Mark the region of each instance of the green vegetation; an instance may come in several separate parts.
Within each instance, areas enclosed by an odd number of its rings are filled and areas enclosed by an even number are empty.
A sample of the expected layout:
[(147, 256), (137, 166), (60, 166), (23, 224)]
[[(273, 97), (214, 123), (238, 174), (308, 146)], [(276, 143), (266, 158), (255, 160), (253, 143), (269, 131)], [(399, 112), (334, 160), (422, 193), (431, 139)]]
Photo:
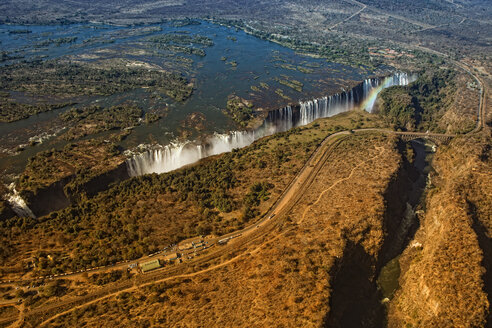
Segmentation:
[[(202, 165), (159, 176), (155, 174), (130, 180), (93, 199), (59, 212), (51, 214), (46, 222), (53, 230), (61, 229), (67, 236), (67, 240), (75, 240), (74, 257), (63, 261), (47, 262), (52, 267), (69, 262), (71, 268), (81, 268), (86, 266), (108, 264), (119, 259), (130, 259), (142, 256), (157, 249), (158, 241), (149, 237), (154, 229), (145, 223), (145, 217), (149, 218), (155, 215), (142, 208), (135, 208), (135, 203), (145, 199), (151, 199), (160, 194), (165, 195), (176, 202), (183, 202), (188, 206), (201, 208), (199, 217), (194, 217), (192, 226), (187, 227), (180, 224), (172, 226), (176, 233), (166, 235), (164, 242), (172, 242), (199, 234), (224, 233), (230, 229), (231, 222), (223, 221), (219, 213), (227, 213), (235, 209), (243, 208), (243, 216), (238, 227), (242, 226), (255, 217), (259, 203), (268, 199), (268, 191), (273, 185), (266, 183), (254, 184), (242, 202), (235, 200), (230, 193), (234, 187), (238, 187), (239, 180), (234, 172), (249, 161), (243, 151), (236, 151)], [(110, 247), (111, 251), (101, 249), (98, 245), (102, 242)], [(190, 220), (185, 215), (184, 220)], [(97, 227), (95, 231), (91, 226)], [(166, 211), (171, 209), (161, 208)]]
[(413, 98), (409, 93), (408, 87), (397, 86), (384, 90), (381, 94), (381, 98), (383, 102), (379, 112), (398, 128), (403, 128), (409, 130), (415, 129), (416, 123), (416, 117)]
[(201, 23), (202, 22), (192, 19), (188, 18), (184, 18), (186, 19), (173, 20), (170, 25), (176, 27), (181, 27), (193, 25), (200, 25)]
[(101, 44), (111, 44), (115, 42), (115, 40), (113, 39), (107, 39), (100, 37), (92, 37), (90, 38), (82, 41), (84, 45)]
[[(92, 106), (81, 108), (74, 108), (61, 114), (60, 118), (65, 121), (76, 125), (68, 131), (65, 137), (70, 140), (76, 139), (88, 135), (111, 130), (130, 128), (140, 124), (143, 113), (141, 109), (133, 105), (124, 105), (126, 104), (103, 109), (101, 106)], [(158, 120), (160, 116), (153, 114), (148, 114), (145, 118), (147, 122)]]
[[(149, 175), (127, 181), (93, 199), (59, 212), (51, 214), (46, 222), (48, 229), (62, 229), (68, 240), (74, 240), (74, 254), (72, 258), (61, 261), (50, 262), (52, 268), (63, 264), (73, 268), (81, 268), (86, 266), (108, 264), (119, 259), (131, 259), (139, 257), (156, 250), (159, 243), (175, 241), (198, 234), (206, 234), (212, 232), (223, 232), (228, 228), (230, 223), (222, 221), (217, 210), (227, 212), (238, 206), (233, 200), (229, 192), (238, 182), (233, 170), (236, 166), (235, 154), (229, 154), (220, 159), (206, 164), (164, 175)], [(145, 223), (157, 215), (162, 216), (164, 211), (174, 211), (167, 205), (154, 207), (156, 214), (135, 204), (145, 199), (154, 199), (158, 195), (163, 195), (170, 200), (186, 204), (190, 208), (188, 212), (197, 213), (191, 209), (199, 207), (199, 216), (193, 215), (192, 225), (182, 226), (178, 221), (165, 228), (178, 229), (172, 234), (166, 235), (164, 240), (157, 241), (156, 236), (149, 238), (155, 228)], [(101, 242), (110, 247), (105, 250), (98, 246)], [(188, 214), (181, 218), (189, 222)], [(91, 226), (97, 227), (95, 231)]]
[(17, 30), (11, 30), (10, 29), (9, 34), (28, 34), (32, 33), (32, 30), (26, 29), (21, 29)]
[(200, 48), (189, 46), (191, 44), (196, 44), (208, 47), (214, 45), (214, 42), (209, 38), (205, 36), (197, 35), (191, 35), (184, 33), (168, 33), (148, 38), (148, 40), (152, 45), (158, 49), (162, 49), (174, 52), (197, 55), (202, 57), (206, 55), (205, 51)]
[(277, 77), (274, 78), (275, 80), (281, 84), (289, 87), (296, 91), (301, 92), (302, 92), (303, 88), (303, 83), (294, 79), (291, 77), (285, 75), (281, 75), (281, 78)]
[(161, 32), (163, 27), (159, 26), (144, 26), (144, 27), (128, 29), (123, 29), (116, 32), (114, 36), (120, 38), (122, 38), (134, 36), (143, 36), (155, 33), (156, 32)]
[(283, 64), (279, 64), (279, 66), (285, 69), (296, 71), (297, 70), (296, 66), (292, 65), (293, 64), (284, 63)]
[(16, 293), (16, 297), (20, 298), (25, 306), (33, 307), (39, 305), (47, 300), (51, 298), (58, 297), (62, 297), (70, 291), (68, 287), (68, 282), (63, 279), (58, 279), (46, 283), (46, 285), (42, 287), (39, 287), (38, 292), (31, 290), (24, 291), (23, 289), (19, 289)]
[(70, 44), (76, 42), (77, 38), (78, 37), (62, 37), (64, 38), (50, 39), (49, 39), (36, 43), (35, 47), (45, 47), (53, 44), (57, 46), (61, 46), (63, 44)]
[(0, 54), (0, 63), (5, 62), (9, 60), (20, 59), (24, 58), (23, 56), (19, 55), (13, 55), (10, 53), (5, 51), (1, 51)]
[[(241, 20), (234, 20), (216, 19), (217, 22), (225, 25), (240, 28), (253, 35), (262, 39), (272, 41), (299, 52), (324, 58), (329, 61), (342, 63), (356, 67), (360, 65), (365, 65), (370, 66), (379, 64), (375, 60), (370, 58), (366, 46), (361, 46), (360, 39), (352, 40), (336, 35), (329, 35), (330, 41), (320, 43), (320, 39), (315, 42), (305, 41), (307, 38), (299, 34), (301, 31), (292, 32), (288, 37), (283, 37), (284, 32), (273, 29), (269, 30), (265, 28), (261, 29), (253, 28), (245, 22)], [(287, 69), (296, 70), (296, 66), (289, 64), (284, 64), (279, 66)]]
[[(171, 326), (184, 320), (192, 321), (199, 316), (201, 326), (216, 326), (217, 318), (227, 327), (248, 327), (253, 320), (264, 327), (289, 326), (297, 327), (310, 326), (322, 326), (324, 316), (330, 309), (326, 298), (333, 295), (332, 289), (337, 290), (340, 285), (340, 276), (344, 278), (343, 285), (354, 286), (354, 277), (364, 273), (361, 280), (374, 275), (375, 268), (370, 266), (377, 257), (382, 244), (383, 226), (381, 222), (385, 204), (382, 194), (398, 167), (399, 156), (395, 149), (395, 140), (380, 135), (364, 136), (357, 135), (342, 141), (341, 145), (297, 203), (300, 209), (277, 221), (269, 238), (241, 249), (231, 247), (231, 251), (215, 258), (208, 266), (195, 266), (195, 272), (234, 258), (234, 265), (223, 265), (221, 270), (207, 270), (199, 275), (174, 279), (137, 288), (106, 298), (63, 316), (57, 318), (53, 325), (60, 326), (81, 323), (90, 326), (102, 322), (117, 323), (123, 326), (135, 326), (135, 316), (128, 316), (123, 319), (121, 313), (139, 313), (139, 322), (154, 322), (158, 325)], [(315, 129), (308, 129), (275, 139), (271, 139), (267, 144), (256, 147), (259, 154), (271, 147), (304, 139), (309, 133), (316, 133)], [(263, 179), (256, 179), (252, 186), (242, 192), (261, 197), (269, 197), (266, 193), (273, 193), (277, 185), (271, 189)], [(251, 304), (262, 290), (268, 290), (275, 294), (274, 298), (266, 297), (268, 316), (251, 308)], [(360, 240), (359, 248), (373, 252), (363, 255), (372, 259), (362, 266), (358, 253), (347, 253), (347, 245)], [(228, 306), (239, 309), (249, 319), (238, 325), (236, 313), (224, 314), (224, 299), (233, 304)], [(354, 292), (345, 295), (360, 297), (363, 302), (372, 291), (355, 284)], [(349, 176), (350, 170), (375, 156), (379, 159), (363, 167), (355, 177)], [(293, 148), (289, 160), (282, 167), (291, 167), (298, 152)], [(341, 257), (357, 270), (347, 270), (336, 259)], [(339, 179), (351, 180), (349, 186), (335, 183)], [(188, 273), (192, 265), (183, 264), (181, 273)], [(291, 302), (292, 306), (278, 306), (286, 301)], [(326, 189), (332, 185), (336, 186), (326, 195)], [(169, 315), (169, 304), (173, 307), (173, 315)], [(366, 275), (366, 264), (371, 271)], [(327, 127), (320, 121), (320, 128)], [(205, 303), (208, 311), (202, 311)], [(316, 207), (308, 211), (307, 206)], [(336, 255), (326, 257), (329, 252)], [(293, 306), (297, 314), (292, 315)]]
[(44, 287), (40, 288), (40, 294), (43, 296), (41, 297), (50, 298), (55, 296), (59, 297), (63, 296), (67, 291), (67, 287), (65, 286), (64, 285), (63, 280), (55, 280), (51, 282), (50, 282)]
[(242, 218), (244, 221), (248, 221), (259, 215), (259, 211), (257, 210), (257, 206), (260, 205), (261, 201), (267, 201), (270, 195), (269, 190), (274, 187), (272, 184), (265, 182), (259, 182), (250, 187), (250, 191), (246, 194), (243, 202), (244, 206), (242, 213)]
[[(16, 307), (12, 306), (4, 306), (0, 308), (0, 316), (3, 317), (7, 317), (11, 315), (17, 315), (19, 312)], [(6, 296), (9, 294), (5, 295)]]
[[(7, 188), (2, 183), (0, 186), (0, 221), (13, 217), (15, 214), (11, 208), (9, 204), (4, 198), (4, 197), (8, 192)], [(8, 249), (2, 249), (2, 245), (0, 242), (0, 260), (2, 260), (4, 255), (8, 253)]]
[(291, 100), (291, 98), (289, 96), (285, 95), (283, 90), (279, 88), (278, 87), (275, 91), (275, 93), (279, 95), (281, 97), (286, 100)]
[[(260, 239), (230, 250), (210, 266), (234, 257), (233, 262), (213, 271), (139, 288), (81, 306), (49, 323), (53, 326), (171, 326), (186, 323), (203, 326), (330, 326), (330, 320), (341, 320), (339, 326), (378, 325), (370, 317), (358, 321), (361, 311), (374, 315), (380, 306), (378, 296), (365, 286), (374, 280), (381, 248), (392, 233), (381, 219), (387, 212), (385, 195), (389, 179), (401, 179), (395, 165), (401, 156), (381, 141), (359, 142), (361, 133), (353, 133), (329, 157), (327, 163), (289, 217), (276, 219), (271, 243)], [(262, 139), (247, 150), (205, 160), (201, 165), (211, 165), (217, 173), (190, 168), (181, 179), (151, 176), (134, 179), (92, 199), (85, 199), (68, 209), (37, 220), (15, 219), (0, 222), (0, 257), (5, 271), (46, 249), (43, 259), (33, 273), (62, 272), (72, 267), (108, 263), (125, 257), (133, 258), (171, 242), (203, 232), (228, 232), (254, 220), (284, 188), (280, 182), (292, 177), (302, 162), (329, 131), (321, 120), (316, 129), (296, 130), (291, 134)], [(413, 50), (401, 51), (405, 47), (428, 47), (466, 64), (483, 80), (485, 95), (490, 83), (490, 4), (486, 1), (404, 1), (376, 0), (315, 2), (287, 0), (282, 4), (262, 0), (246, 7), (230, 1), (207, 1), (199, 6), (190, 2), (154, 2), (143, 0), (128, 11), (111, 5), (110, 1), (64, 3), (48, 0), (41, 6), (6, 6), (2, 18), (7, 23), (26, 21), (114, 21), (128, 23), (187, 16), (235, 18), (232, 24), (258, 36), (290, 47), (304, 54), (351, 65), (366, 71), (383, 63), (406, 69), (425, 66), (429, 57)], [(419, 214), (420, 228), (400, 262), (402, 272), (397, 296), (390, 304), (387, 326), (417, 327), (486, 326), (491, 323), (490, 230), (490, 123), (486, 121), (482, 140), (476, 143), (461, 135), (439, 150), (424, 214)], [(426, 72), (416, 84), (383, 93), (379, 116), (399, 129), (450, 132), (448, 122), (464, 116), (464, 106), (451, 113), (451, 99), (459, 97), (461, 88), (443, 77), (443, 84)], [(55, 313), (30, 314), (38, 324), (29, 322), (29, 306), (42, 296), (61, 296), (66, 292), (56, 285), (38, 295), (31, 291), (19, 293), (25, 300), (16, 323), (34, 327)], [(201, 56), (206, 53), (199, 47), (171, 43), (168, 49)], [(236, 182), (229, 188), (210, 186), (219, 178), (229, 169)], [(108, 77), (88, 81), (91, 86), (112, 87), (117, 83)], [(92, 155), (93, 148), (81, 147), (74, 157)], [(206, 267), (183, 264), (182, 272), (190, 273)], [(466, 123), (473, 125), (477, 107), (474, 101)], [(112, 281), (117, 274), (94, 278), (94, 282)], [(479, 94), (477, 88), (472, 88), (473, 98), (462, 98), (467, 105)], [(310, 66), (302, 64), (295, 69), (307, 74)], [(165, 189), (164, 181), (176, 184), (176, 189)], [(72, 83), (70, 79), (61, 79), (60, 86)], [(56, 85), (59, 79), (55, 76), (47, 84)], [(68, 308), (62, 299), (60, 313)], [(176, 26), (196, 24), (188, 20)], [(10, 60), (9, 54), (2, 55), (0, 60)], [(3, 308), (0, 317), (9, 317)], [(346, 71), (336, 71), (335, 75), (345, 75)], [(368, 122), (354, 118), (366, 127)], [(27, 30), (9, 33), (32, 33)]]
[(72, 105), (74, 103), (66, 103), (52, 104), (42, 103), (33, 105), (33, 104), (18, 103), (13, 101), (14, 100), (9, 99), (9, 92), (0, 92), (0, 105), (1, 109), (0, 114), (0, 122), (12, 122), (23, 119), (27, 118), (33, 115)]
[(111, 270), (113, 271), (98, 274), (98, 273), (90, 275), (88, 278), (91, 283), (101, 286), (110, 283), (123, 279), (128, 279), (132, 276), (126, 271), (120, 270)]
[(441, 118), (450, 103), (450, 97), (454, 95), (455, 87), (453, 80), (455, 76), (454, 72), (450, 70), (440, 69), (429, 70), (423, 74), (413, 83), (408, 86), (398, 86), (389, 88), (382, 91), (380, 95), (382, 102), (378, 112), (390, 123), (394, 125), (397, 129), (426, 131), (445, 132), (438, 128), (439, 119)]
[(162, 115), (155, 113), (154, 113), (149, 112), (145, 114), (144, 119), (147, 124), (153, 123), (159, 120), (162, 116)]
[(184, 77), (178, 74), (146, 69), (122, 67), (103, 69), (84, 64), (50, 60), (16, 64), (8, 66), (0, 67), (0, 75), (4, 78), (0, 79), (0, 90), (26, 92), (36, 95), (55, 95), (59, 97), (70, 97), (84, 95), (110, 95), (144, 87), (149, 87), (154, 90), (160, 90), (170, 97), (180, 102), (191, 96), (193, 88)]
[[(19, 178), (17, 183), (20, 193), (31, 192), (35, 194), (40, 190), (47, 187), (65, 178), (73, 179), (65, 187), (65, 194), (68, 196), (78, 189), (78, 185), (82, 185), (88, 181), (99, 175), (117, 167), (124, 160), (116, 144), (93, 140), (76, 143), (72, 143), (68, 144), (61, 150), (54, 149), (39, 153), (29, 159), (28, 163), (24, 172)], [(79, 197), (83, 197), (84, 190), (79, 190)]]
[(314, 73), (314, 69), (300, 66), (297, 66), (297, 70), (303, 73), (308, 74)]
[(202, 57), (206, 56), (206, 54), (204, 50), (199, 48), (175, 45), (162, 44), (155, 41), (154, 46), (154, 47), (158, 49), (172, 51), (170, 52), (182, 53), (190, 55), (196, 55)]
[[(311, 68), (317, 68), (321, 67), (321, 64), (316, 62), (313, 62), (303, 61), (301, 64), (304, 66)], [(298, 68), (300, 67), (302, 66), (298, 66)]]
[(258, 182), (251, 186), (249, 193), (245, 196), (244, 200), (243, 219), (248, 220), (253, 218), (260, 213), (255, 208), (263, 201), (267, 201), (270, 195), (269, 190), (275, 186), (267, 182)]
[[(4, 220), (6, 219), (14, 216), (14, 214), (7, 201), (0, 199), (0, 220)], [(3, 252), (4, 251), (0, 250), (0, 257), (1, 259), (1, 255)]]
[(223, 112), (239, 125), (242, 127), (246, 127), (255, 117), (252, 103), (238, 96), (234, 95), (230, 95), (227, 102), (227, 109)]
[[(25, 219), (11, 219), (0, 222), (0, 233), (10, 237), (2, 239), (0, 250), (4, 249), (7, 263), (24, 253), (11, 243), (29, 243), (32, 236), (44, 232), (39, 248), (51, 250), (42, 257), (43, 265), (36, 268), (36, 274), (43, 275), (107, 264), (123, 260), (135, 259), (153, 252), (165, 246), (197, 235), (210, 234), (222, 235), (244, 227), (267, 209), (326, 135), (354, 126), (362, 120), (368, 127), (375, 126), (366, 112), (352, 112), (343, 114), (329, 120), (324, 120), (307, 127), (295, 129), (259, 140), (249, 147), (204, 160), (200, 164), (161, 175), (154, 174), (137, 177), (120, 183), (90, 198), (85, 195), (83, 184), (121, 163), (124, 158), (111, 151), (117, 151), (114, 145), (95, 141), (68, 145), (63, 151), (51, 151), (33, 158), (19, 181), (19, 189), (36, 190), (77, 172), (76, 177), (64, 187), (66, 194), (79, 196), (75, 203), (66, 209), (55, 212), (37, 220)], [(55, 250), (53, 245), (61, 245), (62, 251)], [(52, 260), (47, 259), (46, 254), (50, 254)]]

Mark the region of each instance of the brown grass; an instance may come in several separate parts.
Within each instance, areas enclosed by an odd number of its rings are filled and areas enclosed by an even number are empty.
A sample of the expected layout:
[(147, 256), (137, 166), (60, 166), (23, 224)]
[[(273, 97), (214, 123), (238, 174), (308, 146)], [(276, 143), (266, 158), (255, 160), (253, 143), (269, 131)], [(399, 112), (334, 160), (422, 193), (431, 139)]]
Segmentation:
[(433, 177), (434, 186), (429, 193), (427, 201), (427, 212), (415, 237), (400, 259), (403, 273), (399, 280), (401, 286), (390, 306), (389, 322), (391, 327), (481, 327), (485, 325), (490, 303), (485, 292), (491, 286), (483, 285), (491, 271), (485, 271), (483, 265), (489, 263), (491, 259), (486, 257), (492, 231), (492, 174), (490, 158), (490, 136), (483, 136), (463, 137), (452, 142), (450, 146), (439, 149), (435, 162), (437, 172)]
[(443, 116), (439, 121), (438, 126), (442, 129), (451, 134), (464, 133), (471, 131), (475, 126), (477, 112), (479, 104), (479, 95), (478, 86), (475, 81), (474, 85), (473, 83), (475, 80), (465, 73), (459, 73), (455, 79), (456, 91), (454, 94), (454, 99), (450, 99), (450, 104)]
[(249, 245), (245, 255), (218, 269), (186, 279), (178, 279), (125, 293), (78, 310), (57, 319), (55, 326), (68, 326), (107, 327), (116, 325), (120, 327), (141, 327), (149, 325), (176, 327), (316, 327), (322, 324), (330, 310), (331, 285), (338, 259), (344, 254), (347, 243), (359, 245), (370, 258), (376, 258), (383, 241), (383, 220), (384, 205), (383, 192), (399, 167), (400, 156), (395, 149), (395, 140), (378, 135), (362, 136), (355, 135), (343, 142), (325, 165), (309, 190), (301, 199), (293, 211), (279, 222), (279, 226), (265, 238)]
[[(4, 234), (9, 236), (9, 246), (12, 251), (5, 264), (13, 265), (32, 256), (41, 250), (48, 254), (55, 254), (60, 258), (72, 255), (80, 245), (91, 245), (84, 248), (104, 249), (113, 254), (116, 243), (97, 243), (92, 236), (109, 217), (136, 218), (134, 230), (146, 238), (146, 243), (158, 249), (185, 238), (198, 236), (196, 229), (204, 219), (203, 210), (197, 203), (190, 200), (181, 200), (179, 194), (149, 192), (144, 189), (141, 195), (115, 194), (96, 196), (90, 211), (91, 221), (83, 225), (84, 233), (70, 234), (63, 232), (73, 226), (68, 222), (56, 222), (49, 219), (22, 230), (17, 227), (4, 229)], [(303, 128), (297, 133), (288, 136), (282, 135), (268, 137), (258, 141), (241, 153), (239, 169), (234, 172), (239, 182), (229, 193), (234, 202), (241, 202), (251, 186), (257, 182), (267, 182), (275, 185), (270, 191), (270, 199), (261, 203), (258, 211), (263, 214), (273, 203), (302, 166), (321, 140), (338, 129), (346, 130), (358, 124), (369, 127), (379, 125), (378, 118), (365, 112), (354, 111), (342, 114), (330, 119), (320, 120), (308, 127)], [(45, 167), (35, 172), (36, 165), (30, 165), (25, 173), (34, 186), (44, 185), (72, 173), (78, 161), (70, 161), (61, 156), (48, 156)], [(224, 234), (241, 228), (241, 208), (228, 213), (218, 212), (222, 220), (213, 226), (212, 233)], [(96, 166), (90, 170), (97, 170), (99, 165), (106, 165), (106, 161), (100, 160), (96, 151), (84, 152), (83, 157), (77, 157), (74, 152), (82, 147), (78, 146), (68, 153), (75, 158), (84, 166), (92, 163)], [(288, 154), (289, 161), (277, 161), (275, 154), (279, 149)], [(127, 258), (132, 258), (131, 252), (142, 245), (129, 246), (125, 241)], [(200, 165), (205, 165), (209, 162), (217, 161), (219, 156), (203, 160)], [(59, 263), (63, 271), (70, 271), (66, 264)], [(264, 168), (257, 164), (261, 160), (267, 162)], [(74, 208), (84, 212), (89, 211), (81, 206)], [(123, 238), (117, 235), (114, 240)], [(91, 263), (82, 265), (90, 267)], [(88, 156), (87, 161), (82, 161)]]

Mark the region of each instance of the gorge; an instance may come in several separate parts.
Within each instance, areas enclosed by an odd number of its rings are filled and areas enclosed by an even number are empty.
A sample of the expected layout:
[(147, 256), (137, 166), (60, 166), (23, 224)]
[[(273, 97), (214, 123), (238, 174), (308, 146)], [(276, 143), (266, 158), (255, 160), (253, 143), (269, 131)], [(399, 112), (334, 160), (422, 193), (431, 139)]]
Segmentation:
[[(261, 125), (255, 129), (225, 133), (215, 133), (199, 141), (173, 142), (164, 146), (143, 144), (138, 147), (141, 152), (134, 155), (132, 151), (125, 152), (129, 157), (126, 161), (126, 167), (129, 177), (133, 177), (148, 174), (169, 172), (194, 163), (201, 159), (248, 146), (260, 138), (309, 124), (317, 119), (329, 117), (358, 108), (371, 112), (374, 106), (378, 94), (385, 88), (397, 85), (407, 85), (416, 79), (416, 75), (402, 72), (396, 72), (391, 75), (383, 77), (368, 78), (351, 89), (333, 95), (306, 101), (301, 101), (295, 105), (289, 105), (276, 110), (269, 111)], [(35, 217), (65, 207), (68, 203), (63, 206), (50, 207), (42, 211), (30, 209), (29, 204), (37, 203), (36, 197), (25, 200), (16, 192), (8, 199), (17, 215)], [(108, 186), (111, 181), (112, 172), (107, 172), (104, 186)], [(121, 169), (113, 175), (114, 181), (121, 181)], [(63, 194), (63, 187), (66, 182), (55, 188)], [(59, 197), (53, 194), (54, 199)]]

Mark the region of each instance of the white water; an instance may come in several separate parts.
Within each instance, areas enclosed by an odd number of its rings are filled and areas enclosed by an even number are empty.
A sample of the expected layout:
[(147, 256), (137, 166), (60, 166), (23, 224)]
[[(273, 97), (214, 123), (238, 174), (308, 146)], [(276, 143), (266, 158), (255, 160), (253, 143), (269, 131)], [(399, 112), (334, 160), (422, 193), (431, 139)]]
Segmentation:
[(171, 171), (195, 162), (203, 158), (214, 155), (230, 151), (236, 148), (241, 148), (249, 145), (256, 139), (253, 131), (235, 131), (228, 134), (216, 134), (210, 137), (205, 144), (197, 144), (193, 142), (175, 143), (149, 150), (145, 152), (135, 156), (127, 161), (127, 165), (130, 176), (136, 176), (149, 173), (162, 173)]
[(380, 83), (380, 79), (376, 79), (370, 84), (368, 83), (363, 85), (365, 98), (361, 104), (361, 108), (369, 112), (372, 112), (375, 103), (378, 95), (382, 90), (389, 87), (398, 85), (401, 86), (407, 85), (412, 82), (416, 80), (417, 76), (415, 75), (409, 75), (405, 73), (395, 73), (395, 74), (386, 78)]
[(279, 132), (286, 131), (294, 127), (306, 125), (319, 118), (328, 117), (351, 110), (358, 106), (371, 112), (378, 94), (385, 88), (396, 85), (406, 85), (414, 80), (414, 77), (410, 77), (405, 73), (395, 73), (394, 75), (381, 79), (367, 79), (360, 85), (347, 92), (345, 91), (334, 95), (302, 102), (299, 103), (300, 107), (299, 113), (294, 113), (293, 108), (289, 106), (269, 112), (268, 116), (258, 129), (251, 131), (234, 131), (227, 134), (215, 134), (202, 143), (190, 141), (183, 143), (174, 143), (164, 146), (159, 146), (127, 159), (127, 167), (130, 176), (137, 176), (150, 173), (162, 173), (171, 171), (192, 163), (209, 156), (231, 151), (236, 148), (241, 148), (249, 145), (259, 138)]
[(27, 217), (36, 218), (36, 217), (29, 207), (28, 207), (26, 203), (19, 194), (15, 188), (13, 183), (9, 187), (11, 193), (8, 197), (8, 202), (9, 202), (11, 206), (13, 211), (20, 217)]

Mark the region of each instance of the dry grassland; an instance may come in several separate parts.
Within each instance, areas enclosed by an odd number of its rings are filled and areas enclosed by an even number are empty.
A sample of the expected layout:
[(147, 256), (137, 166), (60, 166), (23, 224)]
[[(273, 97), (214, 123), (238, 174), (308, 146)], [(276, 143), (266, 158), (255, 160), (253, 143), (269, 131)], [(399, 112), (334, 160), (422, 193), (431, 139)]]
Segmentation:
[(400, 281), (401, 288), (390, 306), (389, 327), (484, 327), (492, 323), (490, 317), (491, 260), (492, 210), (492, 174), (490, 140), (490, 133), (486, 131), (479, 135), (463, 137), (455, 140), (447, 147), (440, 148), (435, 159), (436, 173), (432, 178), (433, 185), (427, 200), (427, 212), (415, 237), (400, 259), (402, 270)]
[[(54, 326), (84, 325), (88, 327), (143, 327), (152, 325), (175, 327), (317, 327), (332, 321), (334, 327), (349, 322), (349, 309), (354, 299), (363, 299), (364, 294), (346, 295), (351, 287), (345, 280), (357, 271), (361, 276), (353, 282), (364, 292), (371, 292), (375, 263), (384, 239), (383, 219), (385, 207), (383, 194), (400, 167), (401, 157), (395, 146), (395, 139), (379, 135), (353, 135), (339, 145), (309, 189), (289, 215), (279, 218), (279, 225), (263, 239), (249, 244), (249, 249), (241, 256), (221, 259), (230, 260), (229, 264), (189, 278), (173, 279), (127, 293), (121, 293), (116, 296), (74, 311), (55, 320)], [(355, 312), (355, 318), (366, 320), (364, 325), (369, 326), (378, 320), (378, 314), (371, 310), (361, 313)], [(350, 298), (341, 297), (334, 299), (333, 290)], [(337, 309), (337, 313), (331, 313), (330, 307)]]

